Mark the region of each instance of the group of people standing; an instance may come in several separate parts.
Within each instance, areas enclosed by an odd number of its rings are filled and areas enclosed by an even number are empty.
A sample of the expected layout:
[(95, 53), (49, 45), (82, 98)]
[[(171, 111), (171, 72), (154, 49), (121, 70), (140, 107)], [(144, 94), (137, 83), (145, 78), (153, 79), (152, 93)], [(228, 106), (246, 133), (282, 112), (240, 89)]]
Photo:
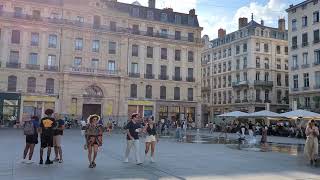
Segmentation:
[[(55, 157), (54, 161), (61, 163), (63, 162), (62, 149), (61, 145), (61, 141), (64, 129), (64, 122), (58, 114), (54, 114), (54, 112), (52, 109), (48, 109), (44, 112), (46, 116), (39, 121), (39, 118), (36, 116), (31, 117), (27, 114), (24, 114), (23, 121), (23, 126), (24, 134), (26, 137), (26, 145), (24, 149), (22, 163), (33, 163), (32, 159), (34, 152), (35, 145), (38, 144), (38, 135), (40, 135), (40, 160), (39, 164), (53, 164), (53, 161), (50, 160), (51, 152), (52, 147), (54, 147)], [(45, 163), (43, 160), (44, 148), (47, 148), (47, 157)]]

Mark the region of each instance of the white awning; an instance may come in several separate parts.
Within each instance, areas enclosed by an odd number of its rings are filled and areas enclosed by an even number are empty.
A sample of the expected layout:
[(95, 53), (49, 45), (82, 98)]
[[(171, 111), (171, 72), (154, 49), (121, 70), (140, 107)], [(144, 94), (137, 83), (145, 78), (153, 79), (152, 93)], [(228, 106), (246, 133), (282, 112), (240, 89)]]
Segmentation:
[(219, 115), (217, 116), (219, 117), (244, 117), (248, 116), (248, 113), (243, 112), (239, 111), (235, 111), (227, 113)]
[(272, 118), (276, 118), (285, 117), (280, 114), (266, 110), (264, 110), (262, 111), (256, 112), (248, 114), (248, 117), (261, 117)]
[(284, 113), (283, 113), (280, 115), (288, 118), (298, 118), (300, 117), (305, 118), (316, 119), (320, 119), (320, 114), (304, 110), (300, 110), (301, 109), (292, 111)]

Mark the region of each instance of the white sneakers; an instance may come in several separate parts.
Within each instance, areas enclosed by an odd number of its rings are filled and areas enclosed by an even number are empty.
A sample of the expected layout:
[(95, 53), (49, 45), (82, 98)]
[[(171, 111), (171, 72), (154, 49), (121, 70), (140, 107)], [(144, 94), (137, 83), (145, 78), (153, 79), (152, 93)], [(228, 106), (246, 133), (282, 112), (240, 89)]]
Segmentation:
[(156, 162), (155, 161), (154, 157), (150, 156), (152, 157), (150, 158), (152, 163)]
[(128, 163), (129, 162), (128, 158), (125, 158), (124, 163)]
[(23, 159), (18, 162), (25, 164), (29, 164), (36, 163), (34, 161), (26, 159)]

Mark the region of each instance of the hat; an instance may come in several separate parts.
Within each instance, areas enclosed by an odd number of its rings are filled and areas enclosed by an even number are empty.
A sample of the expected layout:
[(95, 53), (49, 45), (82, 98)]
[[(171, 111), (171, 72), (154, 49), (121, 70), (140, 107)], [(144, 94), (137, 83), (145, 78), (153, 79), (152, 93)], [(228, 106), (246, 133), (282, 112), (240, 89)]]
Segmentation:
[(132, 119), (138, 115), (138, 113), (132, 113), (131, 118)]
[(96, 121), (100, 121), (100, 116), (96, 114), (92, 114), (94, 115), (90, 115), (87, 119), (87, 123), (90, 123), (91, 119), (93, 119), (95, 116), (98, 120)]

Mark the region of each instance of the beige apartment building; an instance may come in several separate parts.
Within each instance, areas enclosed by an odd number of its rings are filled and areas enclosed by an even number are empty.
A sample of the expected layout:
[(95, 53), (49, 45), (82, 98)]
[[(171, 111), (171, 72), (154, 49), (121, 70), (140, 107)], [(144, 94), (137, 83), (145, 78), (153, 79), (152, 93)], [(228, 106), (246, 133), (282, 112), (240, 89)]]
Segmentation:
[(143, 7), (137, 2), (130, 4), (121, 3), (114, 0), (0, 0), (0, 114), (4, 120), (11, 120), (18, 119), (24, 111), (41, 117), (46, 108), (51, 108), (60, 113), (79, 118), (86, 118), (89, 114), (96, 113), (107, 119), (117, 120), (121, 123), (127, 120), (128, 114), (137, 112), (144, 116), (154, 116), (156, 120), (163, 119), (173, 120), (184, 119), (195, 122), (201, 125), (201, 105), (200, 76), (201, 38), (202, 29), (199, 25), (194, 9), (187, 14), (175, 12), (171, 9), (155, 9), (155, 0), (149, 0), (149, 7)]
[(246, 112), (253, 112), (265, 109), (267, 103), (270, 103), (270, 110), (276, 112), (281, 112), (288, 109), (289, 86), (288, 67), (288, 49), (287, 32), (285, 28), (285, 19), (279, 19), (279, 27), (275, 28), (265, 26), (262, 20), (260, 24), (252, 19), (249, 23), (247, 18), (239, 18), (239, 29), (233, 33), (226, 34), (226, 30), (221, 29), (217, 32), (219, 37), (210, 41), (208, 37), (204, 37), (205, 47), (201, 57), (202, 67), (201, 78), (202, 76), (202, 97), (204, 102), (203, 113), (205, 121), (212, 120), (215, 116), (226, 112), (238, 110)]
[(293, 104), (296, 102), (298, 108), (303, 109), (311, 110), (316, 112), (320, 112), (320, 43), (319, 32), (320, 24), (319, 19), (320, 1), (316, 0), (307, 0), (296, 5), (292, 5), (287, 9), (289, 25), (289, 43), (290, 49), (289, 53), (290, 79), (290, 103)]

